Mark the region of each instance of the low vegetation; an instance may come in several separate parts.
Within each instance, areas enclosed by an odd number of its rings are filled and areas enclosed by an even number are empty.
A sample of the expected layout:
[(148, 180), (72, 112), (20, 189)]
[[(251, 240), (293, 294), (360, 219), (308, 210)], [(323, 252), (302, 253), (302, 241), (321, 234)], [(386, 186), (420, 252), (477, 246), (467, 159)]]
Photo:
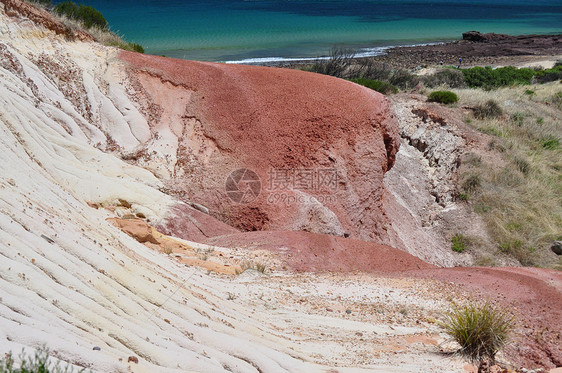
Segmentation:
[[(469, 125), (489, 135), (486, 157), (463, 159), (460, 169), (460, 190), (476, 211), (482, 216), (490, 234), (497, 244), (496, 255), (513, 257), (524, 265), (548, 267), (562, 269), (562, 260), (549, 251), (553, 241), (562, 239), (562, 149), (560, 145), (562, 138), (562, 107), (555, 104), (562, 93), (559, 82), (544, 84), (537, 84), (530, 87), (508, 87), (490, 91), (479, 89), (462, 89), (456, 90), (461, 102), (469, 107), (476, 108), (468, 119)], [(529, 95), (531, 89), (534, 93)]]
[(372, 58), (367, 58), (355, 59), (355, 51), (347, 49), (333, 48), (328, 59), (320, 59), (311, 64), (301, 67), (306, 71), (314, 72), (354, 81), (359, 84), (368, 86), (373, 89), (386, 94), (396, 93), (398, 89), (413, 89), (420, 81), (419, 77), (403, 69), (393, 70), (386, 67), (376, 64)]
[(519, 84), (544, 83), (562, 79), (562, 66), (558, 65), (550, 69), (519, 68), (508, 66), (494, 69), (490, 67), (475, 67), (468, 69), (463, 69), (464, 79), (467, 86), (474, 88), (492, 89)]
[[(497, 89), (501, 87), (520, 85), (527, 85), (537, 83), (545, 83), (562, 79), (562, 65), (558, 64), (549, 69), (531, 68), (519, 68), (511, 66), (497, 68), (487, 67), (476, 67), (464, 69), (446, 68), (439, 70), (433, 74), (423, 77), (422, 81), (424, 85), (431, 88), (445, 86), (451, 88), (462, 88), (466, 87), (475, 88), (481, 88), (487, 90)], [(527, 90), (529, 95), (532, 96), (533, 90)]]
[[(49, 360), (50, 353), (48, 348), (43, 347), (35, 351), (32, 356), (24, 351), (22, 351), (17, 360), (14, 358), (11, 352), (4, 355), (4, 357), (0, 359), (0, 373), (72, 373), (77, 370), (71, 366), (67, 366), (66, 368), (61, 368), (59, 362), (54, 363)], [(86, 369), (82, 369), (78, 372), (84, 372)]]
[[(488, 67), (476, 67), (464, 69), (458, 69), (453, 67), (443, 68), (430, 75), (420, 77), (404, 69), (391, 69), (383, 65), (377, 64), (374, 58), (357, 58), (354, 50), (342, 48), (333, 48), (328, 58), (320, 59), (311, 64), (303, 66), (303, 70), (309, 71), (351, 80), (359, 80), (363, 79), (380, 82), (377, 84), (386, 83), (403, 90), (413, 89), (421, 82), (425, 86), (431, 88), (439, 87), (460, 88), (482, 88), (486, 90), (492, 90), (507, 86), (524, 85), (539, 83), (545, 83), (562, 79), (562, 62), (558, 63), (552, 68), (548, 69), (534, 68), (519, 68), (510, 66), (497, 68)], [(393, 89), (386, 91), (385, 94), (394, 93)]]
[(490, 99), (485, 102), (474, 107), (473, 111), (476, 118), (480, 119), (495, 118), (500, 117), (503, 113), (503, 111), (499, 104), (494, 100)]
[(466, 87), (463, 72), (457, 69), (448, 68), (446, 69), (442, 69), (430, 75), (424, 76), (422, 79), (423, 84), (427, 87), (432, 88), (444, 86), (452, 88), (462, 88)]
[(458, 101), (458, 97), (454, 92), (448, 91), (432, 91), (428, 96), (428, 101), (432, 102), (436, 102), (444, 104), (450, 104), (454, 103)]
[(88, 29), (95, 27), (102, 29), (106, 29), (108, 25), (107, 21), (99, 11), (90, 6), (76, 4), (71, 1), (65, 1), (58, 4), (53, 8), (54, 12), (60, 16), (64, 16), (70, 19), (76, 20), (80, 22)]
[(451, 247), (453, 251), (460, 253), (464, 252), (468, 247), (469, 243), (469, 239), (465, 236), (459, 233), (456, 233), (451, 239), (452, 246)]
[(75, 3), (71, 1), (65, 1), (54, 6), (51, 0), (30, 0), (30, 2), (40, 6), (49, 11), (59, 19), (70, 30), (75, 30), (80, 29), (89, 33), (96, 41), (108, 46), (114, 46), (126, 50), (144, 53), (144, 49), (140, 44), (127, 42), (120, 36), (110, 30), (108, 22), (104, 17), (101, 12), (92, 7)]
[(351, 78), (350, 74), (355, 75), (354, 73), (350, 71), (352, 66), (354, 65), (355, 51), (343, 48), (332, 48), (329, 58), (316, 61), (315, 63), (305, 67), (307, 71), (343, 78)]
[(520, 69), (510, 66), (493, 69), (492, 67), (475, 67), (462, 70), (464, 76), (464, 80), (467, 86), (473, 88), (479, 88), (490, 89), (517, 84), (530, 84), (532, 79), (535, 74), (535, 70), (528, 68), (522, 68)]
[(242, 272), (236, 271), (236, 274), (240, 274), (249, 269), (255, 270), (260, 273), (265, 274), (267, 270), (267, 267), (265, 263), (261, 263), (261, 262), (256, 263), (252, 261), (244, 260), (240, 265)]
[(510, 334), (514, 327), (514, 321), (508, 310), (494, 305), (488, 300), (482, 305), (472, 303), (462, 306), (453, 303), (451, 310), (445, 314), (444, 320), (440, 323), (448, 335), (459, 344), (460, 348), (457, 352), (471, 362), (480, 363), (484, 361), (495, 362), (495, 356), (504, 346), (508, 342)]
[(381, 81), (377, 80), (373, 80), (362, 78), (357, 78), (355, 79), (351, 79), (351, 81), (381, 93), (384, 94), (392, 94), (398, 92), (398, 88), (388, 82)]

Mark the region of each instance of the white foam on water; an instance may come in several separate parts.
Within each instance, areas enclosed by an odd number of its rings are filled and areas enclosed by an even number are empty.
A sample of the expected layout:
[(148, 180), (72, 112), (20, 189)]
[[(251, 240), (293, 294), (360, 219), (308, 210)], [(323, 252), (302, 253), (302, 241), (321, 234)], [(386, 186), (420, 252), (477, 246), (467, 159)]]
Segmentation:
[[(235, 60), (223, 61), (227, 64), (254, 64), (258, 65), (263, 64), (267, 64), (283, 62), (299, 62), (316, 61), (329, 60), (332, 56), (320, 56), (316, 57), (269, 57), (247, 58), (239, 60)], [(387, 50), (399, 47), (414, 47), (445, 44), (442, 42), (435, 42), (433, 43), (426, 43), (403, 45), (395, 45), (378, 47), (364, 48), (358, 49), (353, 56), (355, 58), (362, 58), (380, 56), (386, 54)]]

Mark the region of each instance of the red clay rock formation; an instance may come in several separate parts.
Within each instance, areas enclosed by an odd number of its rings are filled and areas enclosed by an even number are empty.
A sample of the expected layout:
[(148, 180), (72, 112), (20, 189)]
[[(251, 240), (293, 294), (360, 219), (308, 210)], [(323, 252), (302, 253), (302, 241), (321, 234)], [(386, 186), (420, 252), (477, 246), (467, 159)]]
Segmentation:
[[(367, 240), (387, 240), (387, 220), (382, 209), (383, 174), (392, 167), (399, 145), (396, 120), (384, 96), (363, 87), (335, 78), (300, 71), (176, 60), (121, 51), (120, 58), (130, 64), (131, 93), (155, 133), (166, 130), (174, 132), (178, 138), (177, 151), (172, 146), (169, 156), (176, 159), (168, 186), (179, 195), (201, 203), (210, 209), (211, 215), (228, 224), (243, 230), (300, 230), (339, 235), (348, 235)], [(261, 194), (249, 203), (234, 203), (225, 192), (225, 183), (230, 173), (242, 167), (255, 171), (261, 181)], [(298, 170), (303, 185), (294, 185), (290, 174), (288, 186), (279, 174), (279, 170)], [(337, 178), (333, 184), (319, 186), (319, 177), (327, 176), (327, 170), (337, 170)], [(168, 123), (169, 129), (163, 128), (162, 123)], [(146, 154), (153, 150), (147, 145)]]

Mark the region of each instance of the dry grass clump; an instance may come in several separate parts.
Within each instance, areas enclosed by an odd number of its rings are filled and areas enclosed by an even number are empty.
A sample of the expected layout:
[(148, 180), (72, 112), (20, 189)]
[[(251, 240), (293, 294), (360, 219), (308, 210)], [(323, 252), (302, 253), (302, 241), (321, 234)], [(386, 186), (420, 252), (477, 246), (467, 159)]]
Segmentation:
[(96, 41), (104, 45), (109, 46), (117, 47), (124, 50), (135, 51), (141, 53), (145, 53), (143, 48), (140, 44), (126, 42), (120, 35), (107, 29), (102, 29), (98, 27), (93, 27), (87, 28), (77, 20), (71, 19), (63, 15), (55, 15), (55, 17), (71, 30), (83, 30), (90, 34), (94, 39)]
[(461, 70), (455, 69), (441, 69), (430, 75), (425, 76), (421, 79), (424, 85), (430, 88), (440, 87), (457, 88), (462, 88), (466, 87), (464, 80), (464, 76)]
[(238, 274), (242, 273), (248, 269), (252, 269), (255, 270), (260, 273), (264, 274), (266, 273), (267, 267), (265, 263), (260, 262), (256, 263), (252, 261), (246, 260), (244, 260), (240, 265), (242, 272), (238, 273), (236, 274)]
[[(496, 102), (504, 114), (497, 118), (475, 117), (469, 121), (471, 125), (492, 137), (488, 145), (491, 154), (478, 162), (463, 162), (461, 169), (461, 187), (478, 213), (482, 215), (490, 233), (497, 243), (498, 254), (512, 256), (524, 265), (543, 266), (562, 269), (562, 261), (549, 250), (552, 241), (562, 239), (562, 136), (562, 109), (552, 102), (560, 90), (560, 83), (553, 83), (523, 87), (514, 87), (488, 91), (477, 89), (465, 89), (455, 90), (463, 103), (470, 107), (482, 106), (491, 99)], [(526, 94), (525, 90), (533, 90), (533, 95)]]
[(96, 27), (94, 27), (87, 30), (87, 32), (93, 36), (96, 41), (104, 45), (109, 46), (117, 47), (124, 50), (135, 51), (140, 53), (144, 53), (143, 47), (138, 44), (126, 42), (123, 37), (113, 32), (107, 30), (103, 30)]
[(458, 353), (472, 362), (481, 362), (485, 360), (495, 362), (495, 356), (502, 348), (506, 343), (513, 328), (513, 319), (508, 310), (492, 305), (488, 299), (483, 305), (472, 303), (462, 306), (453, 303), (452, 309), (445, 314), (444, 320), (440, 324), (445, 330), (460, 346)]
[(402, 69), (393, 70), (387, 66), (378, 64), (373, 58), (356, 58), (356, 53), (353, 49), (339, 48), (336, 47), (331, 50), (329, 57), (318, 60), (310, 64), (298, 67), (303, 70), (350, 80), (355, 79), (362, 79), (378, 81), (384, 83), (406, 90), (414, 88), (420, 82), (420, 78), (416, 75), (406, 70)]
[(480, 119), (493, 118), (500, 117), (503, 113), (503, 111), (498, 103), (491, 99), (485, 102), (484, 104), (480, 104), (474, 107), (474, 116)]

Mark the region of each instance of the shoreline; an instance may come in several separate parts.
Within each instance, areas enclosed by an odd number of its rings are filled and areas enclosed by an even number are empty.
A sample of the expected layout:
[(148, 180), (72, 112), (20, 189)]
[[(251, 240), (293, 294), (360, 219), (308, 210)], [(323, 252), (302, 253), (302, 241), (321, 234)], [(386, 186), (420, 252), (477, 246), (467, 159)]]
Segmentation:
[[(357, 55), (355, 59), (369, 58), (379, 65), (392, 69), (399, 69), (418, 70), (429, 67), (448, 66), (459, 66), (459, 59), (463, 58), (460, 67), (487, 66), (499, 66), (512, 65), (520, 67), (529, 66), (540, 67), (552, 67), (557, 60), (562, 58), (562, 34), (540, 35), (525, 35), (513, 36), (493, 33), (485, 34), (474, 31), (463, 33), (463, 39), (450, 41), (401, 46), (378, 47), (382, 53), (370, 56)], [(307, 58), (284, 61), (267, 61), (251, 63), (246, 63), (231, 61), (229, 63), (286, 68), (297, 68), (331, 58), (329, 57), (320, 57), (316, 58)]]
[[(327, 60), (331, 58), (328, 54), (323, 56), (309, 57), (260, 57), (237, 60), (220, 61), (221, 63), (230, 64), (258, 65), (259, 66), (274, 66), (309, 63), (317, 61)], [(456, 41), (454, 40), (442, 40), (438, 41), (430, 41), (421, 43), (370, 47), (362, 47), (358, 49), (346, 48), (355, 52), (354, 58), (369, 58), (387, 55), (387, 51), (395, 48), (420, 47), (445, 44)]]

